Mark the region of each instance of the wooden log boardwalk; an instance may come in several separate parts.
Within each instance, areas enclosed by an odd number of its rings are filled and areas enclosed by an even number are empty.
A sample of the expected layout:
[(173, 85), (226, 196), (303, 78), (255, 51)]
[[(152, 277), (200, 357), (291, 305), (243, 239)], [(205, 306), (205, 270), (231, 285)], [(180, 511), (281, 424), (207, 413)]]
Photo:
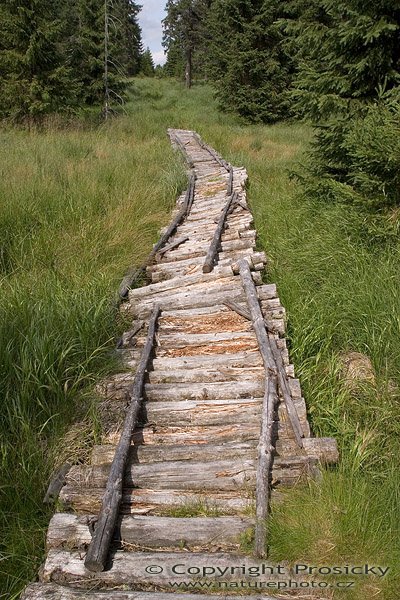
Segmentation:
[[(170, 140), (185, 156), (189, 171), (189, 187), (179, 199), (171, 221), (140, 271), (147, 273), (149, 284), (133, 289), (134, 274), (126, 277), (120, 289), (121, 311), (133, 321), (121, 339), (117, 349), (126, 370), (99, 384), (104, 438), (93, 448), (90, 463), (71, 466), (59, 495), (58, 510), (51, 520), (47, 535), (47, 555), (37, 583), (30, 584), (21, 597), (26, 600), (169, 600), (171, 592), (187, 600), (204, 597), (232, 599), (234, 592), (257, 580), (283, 582), (294, 575), (267, 561), (268, 550), (267, 521), (270, 503), (279, 502), (280, 488), (294, 486), (318, 474), (320, 463), (334, 463), (338, 457), (335, 439), (311, 437), (305, 402), (288, 355), (285, 339), (285, 314), (274, 284), (263, 284), (262, 273), (266, 263), (265, 253), (257, 250), (252, 215), (246, 199), (246, 170), (228, 164), (193, 131), (169, 130)], [(252, 598), (268, 600), (279, 595), (280, 586), (260, 587)]]

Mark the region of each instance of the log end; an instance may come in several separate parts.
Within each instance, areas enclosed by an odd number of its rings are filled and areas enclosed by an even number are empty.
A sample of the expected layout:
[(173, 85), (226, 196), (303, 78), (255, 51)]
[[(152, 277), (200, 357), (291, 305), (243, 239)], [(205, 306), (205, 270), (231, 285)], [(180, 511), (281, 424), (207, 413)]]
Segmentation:
[(208, 264), (204, 264), (202, 270), (203, 274), (210, 273), (213, 269), (212, 265)]
[(86, 569), (92, 572), (103, 572), (104, 570), (104, 565), (102, 562), (95, 558), (88, 555), (87, 555), (85, 559), (84, 564)]

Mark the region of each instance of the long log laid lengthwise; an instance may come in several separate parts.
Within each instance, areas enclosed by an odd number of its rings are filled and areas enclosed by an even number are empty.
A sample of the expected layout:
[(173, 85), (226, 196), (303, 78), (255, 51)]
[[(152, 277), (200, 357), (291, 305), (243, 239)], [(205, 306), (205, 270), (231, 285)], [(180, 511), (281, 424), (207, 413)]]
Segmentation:
[(273, 447), (272, 431), (276, 407), (278, 402), (277, 381), (276, 375), (267, 375), (265, 383), (265, 392), (263, 401), (262, 410), (260, 438), (258, 448), (258, 458), (256, 478), (256, 514), (255, 537), (254, 543), (255, 555), (260, 558), (264, 558), (267, 553), (266, 548), (267, 534), (267, 521), (270, 498), (270, 490), (269, 479), (272, 469), (274, 446)]
[(218, 248), (221, 242), (221, 237), (224, 230), (226, 218), (232, 205), (236, 202), (238, 196), (235, 191), (229, 198), (219, 218), (217, 226), (203, 265), (203, 273), (210, 273), (213, 269), (215, 259), (218, 252)]
[(92, 540), (85, 558), (85, 567), (91, 571), (99, 572), (104, 570), (112, 538), (114, 533), (123, 492), (123, 477), (131, 443), (132, 433), (137, 424), (139, 412), (141, 407), (143, 386), (145, 373), (153, 348), (156, 326), (160, 311), (160, 307), (156, 305), (150, 318), (147, 338), (133, 384), (130, 399), (130, 405), (127, 412), (121, 436), (113, 460), (101, 509)]
[(267, 333), (263, 316), (260, 308), (256, 289), (253, 282), (249, 266), (246, 260), (239, 261), (240, 274), (245, 291), (248, 305), (250, 310), (253, 325), (266, 370), (272, 375), (277, 376), (281, 391), (298, 446), (303, 447), (302, 439), (304, 434), (297, 412), (290, 394), (287, 393), (286, 382), (286, 376), (277, 366), (270, 340)]
[(127, 295), (134, 283), (141, 275), (145, 273), (146, 269), (152, 262), (157, 253), (164, 246), (180, 224), (189, 214), (194, 200), (196, 175), (194, 171), (192, 170), (190, 175), (188, 188), (186, 192), (185, 198), (180, 209), (175, 217), (171, 222), (167, 229), (153, 248), (145, 262), (140, 266), (129, 271), (122, 281), (118, 293), (119, 299), (123, 300)]

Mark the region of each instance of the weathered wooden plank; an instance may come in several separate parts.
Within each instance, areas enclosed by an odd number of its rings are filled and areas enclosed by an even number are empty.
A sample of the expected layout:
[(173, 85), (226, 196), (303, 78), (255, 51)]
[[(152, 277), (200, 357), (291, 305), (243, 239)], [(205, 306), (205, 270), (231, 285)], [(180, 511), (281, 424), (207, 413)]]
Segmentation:
[(186, 401), (192, 399), (231, 399), (255, 397), (261, 396), (263, 392), (264, 382), (262, 379), (257, 381), (239, 381), (217, 382), (187, 383), (161, 384), (145, 384), (145, 397), (148, 402), (173, 401)]
[[(214, 288), (208, 290), (198, 291), (196, 294), (189, 291), (171, 295), (164, 298), (160, 298), (160, 306), (163, 311), (177, 309), (206, 307), (219, 304), (231, 298), (237, 301), (243, 301), (244, 297), (244, 292), (237, 282), (233, 282), (229, 285), (221, 286), (219, 290)], [(135, 317), (142, 318), (147, 318), (151, 311), (152, 304), (146, 300), (139, 303), (129, 304), (129, 308), (127, 307), (125, 312)]]
[[(215, 552), (210, 560), (210, 553), (192, 552), (188, 553), (170, 552), (161, 553), (153, 552), (115, 552), (112, 558), (112, 568), (102, 573), (91, 573), (85, 569), (81, 553), (64, 550), (51, 550), (43, 568), (42, 581), (47, 582), (54, 581), (69, 582), (79, 588), (87, 588), (98, 583), (105, 587), (109, 586), (122, 585), (131, 588), (149, 584), (149, 576), (148, 569), (149, 565), (161, 565), (163, 572), (151, 574), (151, 586), (159, 586), (171, 590), (170, 581), (198, 581), (199, 575), (205, 569), (205, 575), (200, 580), (213, 582), (220, 580), (222, 571), (224, 580), (229, 581), (254, 581), (254, 573), (251, 569), (258, 568), (262, 573), (262, 564), (250, 556)], [(271, 574), (262, 575), (263, 580), (287, 580), (289, 568), (282, 575), (278, 574), (277, 566), (270, 563), (270, 567), (275, 566)], [(231, 570), (232, 565), (240, 566), (239, 570)]]
[[(214, 460), (216, 456), (222, 456), (226, 459), (238, 459), (243, 456), (254, 459), (256, 456), (255, 452), (256, 446), (255, 441), (243, 442), (232, 441), (219, 445), (218, 440), (210, 437), (202, 439), (202, 443), (184, 444), (186, 445), (164, 443), (159, 446), (153, 443), (149, 445), (143, 444), (132, 445), (129, 454), (127, 464), (129, 468), (133, 465), (169, 461), (184, 461), (193, 460), (197, 462)], [(112, 462), (115, 451), (115, 445), (94, 446), (91, 457), (91, 462), (92, 466), (108, 465)], [(213, 444), (211, 440), (215, 440)]]
[[(79, 590), (61, 585), (49, 583), (36, 583), (28, 585), (20, 600), (110, 600), (110, 591)], [(112, 600), (170, 600), (171, 593), (134, 591), (130, 592), (113, 589), (112, 594)], [(204, 594), (196, 594), (178, 593), (174, 590), (174, 595), (177, 600), (204, 600)], [(257, 596), (246, 596), (250, 600), (274, 600), (273, 598), (257, 594)], [(207, 595), (207, 600), (221, 600), (221, 595)], [(224, 596), (224, 600), (237, 600), (237, 596)]]
[(216, 369), (231, 368), (243, 369), (257, 367), (263, 365), (261, 356), (257, 349), (251, 352), (245, 351), (240, 351), (235, 354), (231, 354), (211, 356), (205, 355), (178, 357), (156, 357), (152, 363), (154, 371), (182, 369), (209, 369), (215, 367)]
[[(230, 516), (212, 517), (198, 517), (182, 518), (151, 516), (125, 516), (120, 520), (118, 538), (125, 546), (130, 545), (145, 548), (170, 548), (177, 547), (189, 549), (207, 545), (210, 550), (223, 546), (238, 546), (240, 535), (244, 533), (254, 524), (254, 520), (248, 517), (234, 517)], [(47, 534), (47, 548), (85, 549), (91, 540), (90, 526), (96, 516), (84, 515), (80, 516), (68, 513), (56, 513), (51, 519)]]
[(167, 252), (172, 250), (178, 247), (182, 244), (189, 240), (189, 236), (183, 236), (178, 238), (166, 245), (158, 251), (158, 255), (162, 256)]
[[(150, 426), (136, 429), (132, 437), (132, 444), (139, 445), (141, 444), (158, 446), (159, 444), (166, 445), (179, 445), (183, 447), (194, 444), (204, 444), (206, 440), (214, 440), (217, 445), (221, 445), (227, 443), (237, 443), (258, 441), (260, 429), (259, 423), (234, 423), (229, 425), (211, 426), (188, 426), (162, 427)], [(102, 437), (102, 444), (115, 446), (118, 441), (118, 433), (112, 432)], [(287, 445), (284, 448), (286, 454), (293, 454), (297, 451), (293, 447), (291, 440), (285, 440)]]
[(217, 342), (238, 340), (249, 341), (255, 341), (255, 336), (253, 331), (246, 331), (247, 327), (243, 326), (244, 331), (237, 330), (232, 332), (227, 331), (207, 333), (188, 333), (184, 332), (175, 334), (167, 332), (158, 334), (158, 345), (170, 348), (178, 348), (185, 347), (192, 344), (197, 346), (208, 345)]
[(145, 373), (153, 346), (157, 321), (160, 311), (158, 304), (153, 310), (149, 323), (147, 339), (137, 371), (130, 395), (130, 404), (125, 417), (124, 425), (109, 475), (105, 494), (93, 537), (85, 559), (85, 567), (93, 571), (103, 570), (106, 562), (110, 544), (115, 528), (119, 507), (122, 497), (122, 483), (124, 471), (131, 443), (131, 436), (136, 425), (141, 405), (142, 392)]
[[(207, 490), (207, 494), (200, 492), (177, 490), (148, 490), (124, 488), (120, 512), (122, 514), (160, 514), (170, 514), (171, 509), (190, 507), (199, 510), (201, 515), (205, 513), (230, 515), (250, 513), (254, 502), (246, 496), (246, 491), (241, 490), (218, 492)], [(60, 499), (64, 506), (84, 514), (92, 514), (98, 511), (101, 505), (104, 488), (79, 488), (74, 485), (68, 485), (61, 490)], [(279, 500), (280, 496), (277, 492), (274, 497)]]
[(137, 288), (130, 291), (129, 295), (130, 301), (140, 299), (145, 296), (158, 296), (160, 294), (184, 287), (201, 286), (208, 282), (214, 282), (218, 285), (226, 278), (233, 278), (233, 273), (231, 267), (224, 267), (217, 270), (212, 274), (208, 276), (201, 273), (197, 273), (192, 275), (186, 276), (178, 275), (177, 277), (164, 281), (158, 283), (150, 284), (141, 288)]
[(165, 371), (157, 370), (151, 371), (148, 376), (150, 384), (165, 383), (200, 383), (237, 381), (259, 381), (264, 379), (265, 373), (263, 367), (247, 368), (223, 367), (219, 368), (212, 368), (194, 369), (164, 370)]

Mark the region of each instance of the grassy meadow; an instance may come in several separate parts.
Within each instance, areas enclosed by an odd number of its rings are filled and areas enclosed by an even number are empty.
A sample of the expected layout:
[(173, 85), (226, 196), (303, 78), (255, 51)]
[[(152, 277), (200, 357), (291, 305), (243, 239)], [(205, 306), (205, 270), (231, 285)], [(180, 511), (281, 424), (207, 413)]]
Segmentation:
[[(290, 175), (312, 137), (306, 124), (246, 125), (233, 116), (218, 113), (210, 87), (201, 84), (188, 91), (175, 81), (138, 79), (133, 83), (125, 114), (99, 127), (79, 123), (33, 131), (0, 130), (0, 278), (1, 377), (0, 436), (1, 483), (0, 488), (0, 598), (15, 599), (27, 580), (34, 578), (44, 554), (44, 535), (50, 512), (41, 503), (52, 467), (93, 444), (98, 427), (90, 388), (99, 376), (116, 367), (111, 354), (119, 328), (114, 294), (126, 269), (146, 256), (185, 182), (183, 163), (171, 150), (166, 134), (167, 126), (194, 129), (234, 165), (245, 165), (249, 174), (249, 198), (259, 236), (259, 246), (269, 254), (268, 281), (275, 281), (288, 314), (288, 331), (291, 356), (301, 381), (315, 434), (337, 437), (341, 453), (340, 465), (327, 470), (319, 483), (293, 490), (273, 512), (269, 524), (270, 559), (294, 561), (320, 566), (369, 564), (392, 568), (387, 578), (362, 577), (354, 590), (335, 591), (334, 598), (396, 600), (399, 583), (399, 561), (400, 345), (399, 245), (369, 242), (364, 233), (362, 217), (352, 207), (310, 202)], [(342, 378), (343, 355), (351, 350), (369, 356), (375, 369), (375, 382), (349, 387)], [(73, 423), (73, 429), (60, 440)]]

